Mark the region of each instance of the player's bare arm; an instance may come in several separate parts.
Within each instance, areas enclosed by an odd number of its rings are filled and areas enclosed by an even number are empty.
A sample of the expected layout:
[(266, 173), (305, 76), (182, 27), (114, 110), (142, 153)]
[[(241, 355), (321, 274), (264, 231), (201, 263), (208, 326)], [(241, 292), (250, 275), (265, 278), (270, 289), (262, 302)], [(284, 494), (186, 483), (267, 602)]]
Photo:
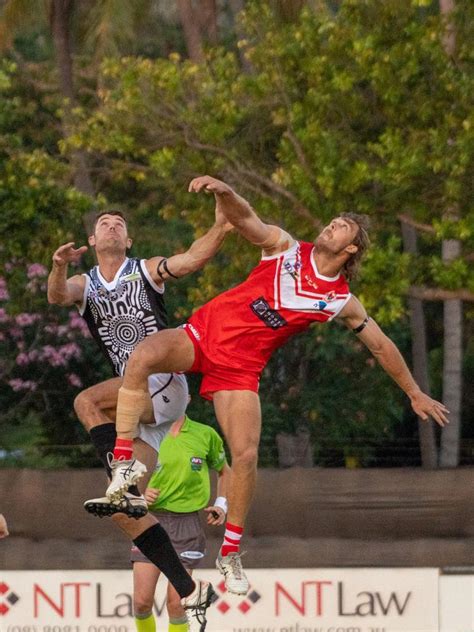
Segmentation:
[(9, 533), (7, 523), (5, 518), (2, 513), (1, 515), (0, 513), (0, 538), (8, 537)]
[(366, 311), (358, 299), (352, 296), (338, 317), (347, 327), (353, 331), (366, 346), (382, 367), (409, 397), (414, 411), (421, 419), (426, 420), (431, 416), (441, 427), (450, 422), (446, 416), (449, 412), (443, 404), (423, 393), (413, 377), (400, 352), (391, 339), (386, 336), (374, 320), (367, 315)]
[(155, 281), (159, 284), (172, 279), (177, 279), (200, 269), (216, 254), (223, 242), (226, 236), (233, 228), (222, 213), (216, 206), (215, 215), (215, 223), (203, 236), (194, 241), (188, 250), (183, 253), (176, 254), (168, 258), (158, 256), (150, 258), (146, 262), (147, 270)]
[(222, 212), (230, 223), (234, 226), (241, 235), (253, 244), (258, 246), (263, 250), (265, 255), (273, 255), (286, 250), (293, 245), (294, 239), (287, 233), (277, 226), (264, 223), (258, 216), (248, 202), (234, 191), (229, 185), (215, 178), (206, 175), (193, 179), (189, 186), (189, 191), (198, 193), (202, 191), (214, 194), (217, 206)]
[(227, 512), (227, 503), (226, 499), (228, 490), (230, 486), (231, 467), (226, 463), (225, 463), (222, 469), (218, 472), (217, 491), (217, 495), (216, 504), (209, 506), (203, 510), (207, 515), (207, 524), (214, 526), (219, 526), (225, 523)]
[(83, 275), (75, 275), (67, 279), (68, 264), (78, 262), (83, 254), (87, 251), (87, 246), (82, 246), (79, 248), (74, 248), (74, 242), (70, 242), (59, 247), (52, 256), (52, 268), (48, 278), (47, 296), (49, 304), (56, 304), (62, 306), (70, 306), (74, 304), (80, 304), (82, 301), (85, 281)]

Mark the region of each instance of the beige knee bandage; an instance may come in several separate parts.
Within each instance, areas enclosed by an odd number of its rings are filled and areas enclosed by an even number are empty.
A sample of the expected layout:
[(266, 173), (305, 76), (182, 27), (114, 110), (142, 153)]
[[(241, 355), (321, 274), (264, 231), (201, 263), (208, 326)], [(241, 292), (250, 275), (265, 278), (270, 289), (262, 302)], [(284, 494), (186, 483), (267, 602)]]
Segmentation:
[(146, 408), (147, 399), (149, 396), (148, 392), (140, 390), (132, 390), (121, 387), (118, 394), (116, 425), (117, 437), (124, 439), (134, 439), (138, 433), (137, 428), (140, 417)]

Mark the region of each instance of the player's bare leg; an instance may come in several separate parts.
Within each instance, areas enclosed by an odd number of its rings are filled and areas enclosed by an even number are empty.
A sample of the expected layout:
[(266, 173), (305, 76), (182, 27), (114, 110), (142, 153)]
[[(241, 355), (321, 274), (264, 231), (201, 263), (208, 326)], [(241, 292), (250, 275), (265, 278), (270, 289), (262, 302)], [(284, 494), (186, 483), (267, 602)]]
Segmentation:
[(117, 513), (111, 518), (127, 536), (132, 539), (135, 544), (149, 560), (163, 572), (180, 596), (182, 608), (188, 610), (199, 620), (204, 617), (207, 609), (217, 598), (215, 591), (209, 582), (199, 579), (193, 580), (185, 570), (166, 533), (154, 516), (148, 514), (137, 520), (131, 520), (123, 514)]
[[(110, 478), (111, 474), (108, 455), (112, 453), (116, 437), (115, 424), (116, 408), (119, 389), (122, 383), (122, 378), (113, 378), (95, 385), (81, 392), (74, 401), (74, 406), (76, 414), (87, 431)], [(147, 507), (145, 499), (141, 496), (137, 489), (132, 489), (124, 497), (120, 503), (112, 503), (105, 497), (91, 499), (84, 504), (86, 511), (101, 517), (110, 516), (118, 512), (125, 512), (129, 517), (139, 518), (147, 513)], [(141, 440), (137, 439), (133, 443), (137, 450), (138, 458), (149, 467), (152, 472), (157, 456), (156, 450)], [(148, 398), (146, 408), (140, 420), (141, 423), (154, 423), (153, 410), (151, 398)]]
[[(151, 563), (137, 561), (133, 563), (133, 585), (134, 589), (133, 600), (133, 608), (134, 616), (136, 621), (137, 629), (141, 629), (140, 623), (145, 624), (144, 629), (149, 629), (150, 623), (155, 624), (153, 610), (156, 585), (160, 575), (159, 569)], [(189, 621), (188, 616), (181, 603), (181, 599), (179, 595), (170, 583), (168, 583), (166, 604), (170, 623), (177, 628), (189, 630), (188, 623)], [(191, 576), (193, 571), (188, 569), (188, 572)], [(200, 616), (196, 611), (195, 616)]]
[(259, 442), (261, 430), (261, 413), (259, 397), (255, 392), (243, 391), (220, 391), (214, 394), (214, 404), (217, 418), (224, 434), (232, 456), (232, 470), (230, 488), (227, 495), (229, 506), (224, 543), (215, 565), (225, 577), (226, 587), (231, 593), (246, 594), (250, 585), (242, 568), (238, 543), (232, 536), (240, 539), (256, 486)]
[(153, 612), (154, 598), (157, 582), (160, 575), (160, 571), (155, 565), (139, 561), (133, 562), (133, 612), (136, 620), (147, 620), (154, 617)]
[(123, 378), (115, 377), (104, 381), (90, 387), (81, 392), (74, 400), (74, 409), (85, 430), (90, 433), (91, 429), (98, 426), (113, 423), (115, 423), (115, 417), (118, 394), (119, 389), (122, 384)]
[[(148, 399), (147, 380), (149, 375), (153, 373), (165, 373), (182, 372), (190, 369), (194, 361), (194, 346), (183, 329), (162, 330), (148, 337), (139, 344), (128, 361), (123, 383), (119, 391), (116, 426), (117, 434), (117, 443), (114, 451), (115, 461), (112, 468), (112, 480), (106, 492), (107, 497), (113, 501), (120, 500), (130, 485), (135, 483), (144, 474), (144, 465), (137, 459), (132, 458), (132, 441), (135, 435), (138, 422), (145, 409)], [(124, 456), (117, 456), (120, 450), (123, 445)]]

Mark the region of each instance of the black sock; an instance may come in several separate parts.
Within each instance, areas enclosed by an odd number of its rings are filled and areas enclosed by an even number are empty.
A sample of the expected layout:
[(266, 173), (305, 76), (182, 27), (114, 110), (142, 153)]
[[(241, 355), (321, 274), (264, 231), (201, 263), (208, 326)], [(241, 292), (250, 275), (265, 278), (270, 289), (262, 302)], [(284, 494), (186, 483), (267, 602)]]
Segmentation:
[(111, 470), (108, 463), (107, 454), (114, 451), (116, 436), (116, 429), (114, 423), (108, 423), (92, 427), (90, 431), (90, 438), (105, 469), (110, 480), (111, 477)]
[(172, 545), (168, 535), (164, 529), (160, 524), (154, 524), (132, 541), (147, 558), (156, 565), (167, 578), (182, 598), (191, 594), (195, 587), (195, 583), (185, 569)]
[[(107, 457), (108, 453), (113, 453), (115, 442), (117, 436), (116, 431), (115, 424), (111, 423), (107, 423), (92, 427), (90, 431), (90, 438), (105, 469), (110, 480), (111, 477), (111, 471)], [(136, 485), (130, 486), (128, 491), (136, 496), (140, 496), (140, 491)]]

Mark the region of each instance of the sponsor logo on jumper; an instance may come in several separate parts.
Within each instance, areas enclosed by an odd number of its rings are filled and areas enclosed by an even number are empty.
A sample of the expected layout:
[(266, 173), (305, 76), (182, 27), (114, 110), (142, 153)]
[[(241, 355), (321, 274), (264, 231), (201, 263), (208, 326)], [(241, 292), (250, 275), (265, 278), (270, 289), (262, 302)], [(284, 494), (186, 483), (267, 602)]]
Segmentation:
[(133, 281), (140, 280), (140, 274), (137, 272), (124, 276), (122, 279), (122, 282), (125, 283), (131, 282)]
[(318, 310), (323, 310), (326, 308), (327, 304), (327, 302), (322, 300), (320, 300), (313, 304)]
[(203, 460), (201, 457), (197, 457), (193, 456), (195, 457), (191, 457), (190, 461), (191, 465), (191, 469), (194, 471), (200, 471), (202, 468)]
[(336, 293), (335, 291), (329, 291), (324, 298), (325, 301), (330, 302), (334, 301), (337, 298)]
[(286, 261), (283, 265), (284, 268), (287, 273), (295, 279), (299, 276), (299, 270), (300, 270), (302, 266), (301, 262), (297, 261), (293, 263), (290, 261)]
[(277, 329), (283, 326), (287, 325), (287, 321), (275, 310), (271, 308), (266, 300), (262, 296), (250, 304), (250, 306), (255, 315), (267, 326), (273, 329)]
[(317, 284), (310, 276), (311, 275), (306, 274), (305, 277), (306, 282), (314, 289), (318, 289), (318, 285)]

